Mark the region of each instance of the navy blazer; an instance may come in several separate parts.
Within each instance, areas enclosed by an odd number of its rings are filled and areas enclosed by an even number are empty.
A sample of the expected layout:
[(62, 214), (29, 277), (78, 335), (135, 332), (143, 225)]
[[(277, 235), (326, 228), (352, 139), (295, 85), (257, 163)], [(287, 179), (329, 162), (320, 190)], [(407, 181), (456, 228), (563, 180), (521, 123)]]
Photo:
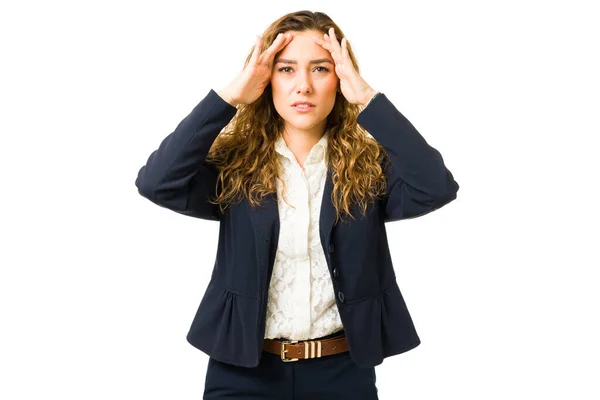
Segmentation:
[[(140, 169), (135, 183), (141, 195), (161, 206), (185, 215), (220, 222), (218, 248), (211, 278), (187, 335), (189, 343), (219, 361), (251, 368), (259, 364), (263, 348), (268, 290), (278, 242), (279, 223), (276, 193), (269, 195), (260, 207), (253, 208), (245, 199), (221, 214), (217, 206), (206, 201), (214, 196), (217, 176), (216, 167), (204, 161), (213, 142), (238, 111), (211, 90), (162, 142)], [(330, 169), (327, 175), (320, 215), (320, 238), (334, 288), (336, 301), (347, 338), (352, 359), (359, 366), (370, 367), (380, 364), (384, 358), (407, 351), (419, 345), (420, 341), (396, 281), (386, 235), (385, 222), (417, 217), (438, 209), (456, 198), (459, 186), (444, 164), (441, 154), (428, 143), (384, 95), (380, 93), (359, 115), (356, 121), (384, 146), (392, 166), (386, 170), (387, 190), (384, 197), (368, 207), (365, 217), (355, 204), (351, 210), (356, 220), (346, 218), (334, 225), (335, 211), (331, 198), (333, 186)]]

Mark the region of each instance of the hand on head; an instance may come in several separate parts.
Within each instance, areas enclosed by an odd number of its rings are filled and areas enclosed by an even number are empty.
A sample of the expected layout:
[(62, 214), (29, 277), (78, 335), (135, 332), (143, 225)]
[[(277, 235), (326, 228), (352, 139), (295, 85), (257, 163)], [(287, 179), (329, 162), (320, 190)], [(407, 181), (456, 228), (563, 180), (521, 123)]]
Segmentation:
[(293, 39), (293, 35), (289, 32), (284, 34), (280, 33), (269, 47), (261, 53), (262, 41), (261, 37), (257, 35), (254, 50), (248, 63), (240, 74), (225, 88), (218, 93), (232, 105), (243, 104), (250, 104), (260, 97), (266, 87), (270, 82), (274, 57), (279, 52)]
[[(225, 88), (219, 91), (219, 95), (231, 104), (235, 106), (239, 104), (250, 104), (260, 97), (264, 90), (271, 80), (272, 68), (275, 55), (291, 42), (293, 36), (291, 32), (278, 34), (271, 46), (261, 53), (262, 38), (257, 36), (254, 50), (248, 63), (242, 72)], [(376, 91), (369, 86), (356, 70), (349, 55), (346, 38), (342, 39), (341, 43), (337, 40), (334, 29), (330, 27), (329, 34), (325, 33), (322, 38), (313, 37), (314, 42), (330, 52), (335, 64), (335, 71), (340, 81), (340, 88), (341, 92), (349, 103), (365, 105), (372, 98)]]
[(346, 38), (341, 39), (341, 45), (337, 39), (335, 33), (334, 28), (329, 28), (329, 36), (326, 32), (323, 36), (323, 40), (317, 37), (312, 37), (315, 42), (330, 52), (335, 63), (335, 70), (340, 80), (340, 90), (349, 103), (354, 104), (364, 104), (376, 93), (359, 74), (354, 67), (348, 51)]

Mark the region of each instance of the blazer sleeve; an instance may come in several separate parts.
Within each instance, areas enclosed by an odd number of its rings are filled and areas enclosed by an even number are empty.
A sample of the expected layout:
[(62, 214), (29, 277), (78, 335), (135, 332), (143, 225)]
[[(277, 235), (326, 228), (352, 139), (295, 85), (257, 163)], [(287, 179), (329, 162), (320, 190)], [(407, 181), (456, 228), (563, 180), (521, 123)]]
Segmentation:
[(459, 186), (452, 174), (446, 167), (440, 153), (434, 148), (430, 146), (410, 122), (395, 107), (384, 94), (380, 92), (357, 117), (357, 122), (367, 130), (386, 150), (390, 163), (386, 169), (387, 185), (385, 200), (385, 222), (418, 217), (435, 210), (456, 199)]
[(238, 109), (222, 99), (212, 88), (210, 91), (160, 144), (157, 150), (151, 153), (145, 165), (140, 168), (135, 183), (141, 195), (156, 204), (182, 214), (202, 219), (217, 220), (221, 218), (218, 206), (208, 202), (216, 193), (217, 170), (215, 166), (204, 162), (214, 141), (223, 128), (229, 123)]

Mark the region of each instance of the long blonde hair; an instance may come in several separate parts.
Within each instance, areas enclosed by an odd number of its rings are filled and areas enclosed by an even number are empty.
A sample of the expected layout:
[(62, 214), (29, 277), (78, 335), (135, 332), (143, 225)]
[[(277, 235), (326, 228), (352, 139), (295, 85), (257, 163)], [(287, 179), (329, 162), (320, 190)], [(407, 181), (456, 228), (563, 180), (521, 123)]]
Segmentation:
[[(216, 166), (218, 171), (217, 196), (211, 203), (219, 205), (221, 212), (225, 212), (228, 205), (246, 198), (252, 206), (257, 206), (265, 196), (277, 192), (276, 179), (280, 179), (282, 166), (274, 145), (283, 132), (284, 122), (275, 109), (269, 84), (259, 98), (251, 104), (239, 105), (236, 114), (215, 140), (210, 150), (206, 161)], [(332, 110), (328, 117), (325, 131), (328, 135), (326, 162), (332, 173), (333, 188), (332, 201), (336, 211), (336, 222), (345, 214), (354, 218), (350, 211), (351, 204), (359, 204), (364, 216), (369, 202), (385, 192), (386, 184), (383, 163), (386, 157), (384, 148), (355, 121), (361, 110), (358, 105), (350, 104), (342, 94), (338, 93)], [(337, 38), (345, 37), (339, 27), (323, 12), (300, 11), (285, 15), (270, 25), (262, 35), (262, 51), (269, 47), (280, 32), (316, 30), (325, 33), (333, 26)], [(349, 42), (347, 48), (355, 69), (359, 73), (359, 67)], [(246, 66), (252, 54), (251, 50), (246, 60)]]

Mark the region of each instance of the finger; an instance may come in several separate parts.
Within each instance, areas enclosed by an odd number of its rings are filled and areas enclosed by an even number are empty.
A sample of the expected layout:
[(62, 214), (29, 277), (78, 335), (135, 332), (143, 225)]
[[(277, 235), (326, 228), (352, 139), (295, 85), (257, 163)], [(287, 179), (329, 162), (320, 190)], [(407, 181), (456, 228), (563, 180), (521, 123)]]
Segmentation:
[[(341, 53), (341, 48), (338, 43), (336, 39), (334, 39), (330, 36), (328, 34), (324, 34), (324, 38), (325, 40), (328, 44), (328, 49), (330, 52), (333, 58), (336, 65), (337, 65), (343, 62), (343, 57)], [(331, 28), (329, 33), (333, 33), (333, 34), (335, 38), (335, 33), (333, 32), (333, 28)]]
[(341, 47), (336, 37), (334, 28), (332, 26), (329, 31), (329, 38), (333, 48), (335, 49), (333, 50), (337, 52), (341, 51)]
[(278, 42), (274, 41), (271, 47), (265, 52), (264, 59), (267, 64), (272, 65), (275, 57), (278, 53), (290, 43), (293, 38), (292, 34), (288, 32), (284, 34), (280, 37)]
[(292, 33), (290, 32), (288, 32), (283, 35), (283, 39), (279, 46), (274, 50), (274, 54), (280, 51), (284, 48), (292, 41), (294, 37)]
[(257, 60), (259, 55), (261, 44), (262, 39), (261, 38), (258, 34), (255, 39), (255, 44), (253, 52), (249, 61), (251, 63), (256, 63)]
[(346, 66), (352, 70), (353, 70), (352, 60), (351, 59), (349, 55), (347, 46), (347, 42), (346, 38), (342, 38), (341, 45), (341, 52), (340, 57), (342, 61), (339, 64), (340, 69), (344, 72)]
[(327, 50), (330, 51), (331, 47), (331, 45), (327, 42), (326, 41), (315, 36), (313, 36), (313, 41)]
[(351, 60), (348, 49), (348, 42), (346, 38), (344, 37), (342, 40), (342, 56), (346, 62), (350, 62)]
[(289, 33), (284, 34), (280, 32), (276, 38), (268, 49), (263, 53), (262, 58), (264, 62), (270, 62), (274, 58), (275, 54), (285, 47), (292, 39), (292, 35)]
[(279, 33), (274, 40), (272, 44), (259, 55), (259, 63), (263, 63), (267, 61), (269, 57), (270, 52), (272, 51), (273, 47), (278, 45), (281, 40), (282, 36), (283, 36), (282, 33)]

